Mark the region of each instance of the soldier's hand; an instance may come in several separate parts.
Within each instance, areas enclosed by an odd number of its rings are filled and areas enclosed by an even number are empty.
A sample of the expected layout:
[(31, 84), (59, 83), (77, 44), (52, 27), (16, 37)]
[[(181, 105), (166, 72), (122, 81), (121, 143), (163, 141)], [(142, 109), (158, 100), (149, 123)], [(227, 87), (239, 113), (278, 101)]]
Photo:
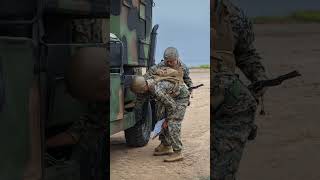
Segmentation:
[(263, 88), (254, 93), (255, 98), (258, 99), (264, 95), (267, 90), (266, 86), (265, 88)]
[(190, 97), (193, 98), (193, 90), (189, 90)]
[(168, 123), (167, 120), (165, 120), (162, 125), (162, 128), (165, 129), (168, 127)]

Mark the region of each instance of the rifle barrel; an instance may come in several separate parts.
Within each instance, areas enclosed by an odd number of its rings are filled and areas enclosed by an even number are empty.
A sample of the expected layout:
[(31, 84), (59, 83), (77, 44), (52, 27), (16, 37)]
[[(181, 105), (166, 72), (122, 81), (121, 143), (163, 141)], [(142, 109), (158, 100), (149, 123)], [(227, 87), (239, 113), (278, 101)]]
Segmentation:
[(284, 81), (289, 79), (294, 78), (302, 75), (297, 71), (293, 71), (284, 75), (278, 76), (277, 78), (266, 80), (259, 81), (252, 84), (248, 86), (249, 89), (253, 91), (255, 91), (260, 88), (260, 89), (264, 87), (275, 86), (279, 85)]

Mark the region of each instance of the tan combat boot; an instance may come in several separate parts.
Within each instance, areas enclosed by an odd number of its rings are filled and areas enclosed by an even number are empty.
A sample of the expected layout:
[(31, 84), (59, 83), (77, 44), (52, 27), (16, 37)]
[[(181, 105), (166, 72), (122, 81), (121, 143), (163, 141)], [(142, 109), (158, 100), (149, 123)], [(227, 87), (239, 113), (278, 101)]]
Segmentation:
[(167, 146), (161, 143), (157, 148), (155, 148), (154, 156), (155, 154), (155, 156), (168, 155), (173, 153), (173, 150), (171, 146)]
[(158, 152), (161, 148), (162, 150), (163, 146), (165, 146), (165, 145), (161, 143), (153, 150), (156, 152)]
[(181, 151), (173, 151), (175, 152), (171, 154), (168, 158), (164, 159), (164, 162), (172, 162), (179, 161), (183, 160), (183, 156)]

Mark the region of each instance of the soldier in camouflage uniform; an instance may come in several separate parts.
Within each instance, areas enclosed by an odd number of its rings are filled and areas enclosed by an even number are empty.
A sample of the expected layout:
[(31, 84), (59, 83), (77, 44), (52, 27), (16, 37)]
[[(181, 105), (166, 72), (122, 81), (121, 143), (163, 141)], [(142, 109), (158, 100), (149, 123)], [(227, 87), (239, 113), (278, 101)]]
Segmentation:
[(240, 81), (238, 75), (234, 73), (237, 66), (246, 76), (252, 82), (267, 79), (265, 69), (260, 61), (261, 57), (257, 54), (253, 45), (254, 39), (254, 34), (252, 29), (252, 25), (248, 19), (240, 9), (234, 5), (228, 0), (224, 0), (217, 3), (211, 1), (212, 6), (217, 5), (211, 9), (211, 33), (213, 33), (211, 37), (211, 60), (212, 70), (211, 108), (214, 113), (213, 132), (213, 136), (211, 144), (211, 163), (211, 171), (212, 179), (217, 180), (236, 180), (236, 175), (246, 142), (254, 138), (256, 127), (254, 123), (256, 108), (257, 107), (256, 98), (262, 96), (265, 91), (265, 88), (259, 92), (250, 92), (246, 86)]
[[(148, 70), (144, 76), (148, 79), (152, 79), (159, 69), (165, 67), (169, 67), (175, 69), (181, 73), (182, 73), (183, 78), (183, 82), (188, 86), (186, 87), (192, 87), (193, 85), (192, 81), (189, 75), (189, 70), (187, 66), (180, 60), (178, 51), (176, 48), (172, 47), (167, 47), (164, 52), (163, 59), (159, 64), (153, 66)], [(157, 120), (158, 120), (162, 119), (164, 114), (165, 114), (165, 107), (160, 103), (156, 103), (156, 116)], [(156, 149), (155, 147), (155, 152), (161, 151), (162, 149), (166, 149), (165, 145), (161, 143)], [(164, 134), (160, 134), (158, 139), (162, 142), (166, 142), (164, 141), (165, 137)], [(192, 90), (189, 90), (190, 94), (192, 93)], [(190, 102), (190, 100), (188, 104), (189, 106)]]
[[(99, 144), (106, 139), (108, 110), (107, 106), (109, 96), (107, 92), (109, 88), (107, 81), (109, 71), (108, 70), (107, 62), (108, 56), (106, 53), (106, 48), (87, 47), (78, 49), (70, 61), (66, 73), (66, 86), (69, 92), (72, 96), (85, 103), (88, 103), (88, 111), (71, 125), (67, 130), (54, 136), (49, 138), (46, 143), (48, 147), (56, 147), (70, 145), (74, 145), (72, 156), (71, 158), (77, 160), (81, 165), (81, 179), (92, 179), (93, 176), (101, 178), (103, 176), (102, 164), (98, 164), (99, 159), (94, 159), (98, 162), (90, 162), (95, 158), (100, 155), (97, 148), (102, 148)], [(102, 24), (102, 19), (74, 19), (72, 25), (73, 35), (72, 39), (74, 43), (103, 43)], [(93, 164), (89, 163), (94, 163), (94, 166), (101, 166), (100, 171), (102, 172), (93, 172), (91, 168)]]
[[(161, 146), (155, 149), (154, 155), (166, 155), (170, 154), (170, 157), (164, 160), (166, 162), (171, 162), (181, 160), (183, 159), (182, 153), (181, 130), (181, 125), (189, 100), (190, 94), (187, 87), (184, 83), (182, 77), (182, 73), (180, 79), (172, 79), (165, 77), (156, 78), (159, 74), (155, 77), (146, 80), (146, 78), (138, 76), (133, 80), (132, 85), (132, 91), (138, 94), (137, 97), (137, 107), (142, 104), (146, 97), (145, 93), (149, 92), (148, 94), (164, 107), (166, 116), (167, 128), (164, 128), (160, 138), (161, 142)], [(162, 68), (158, 68), (157, 72), (161, 71)], [(167, 70), (171, 68), (163, 67)]]
[[(153, 66), (146, 72), (145, 77), (148, 78), (152, 78), (152, 77), (160, 67), (169, 67), (178, 70), (182, 69), (183, 73), (183, 79), (185, 83), (188, 87), (192, 87), (193, 85), (191, 78), (189, 76), (189, 68), (180, 60), (178, 51), (176, 48), (172, 47), (167, 47), (169, 48), (166, 48), (163, 56), (163, 60), (160, 63)], [(190, 92), (192, 91), (191, 89)]]
[[(107, 59), (104, 48), (83, 48), (78, 50), (71, 60), (66, 73), (66, 84), (71, 95), (86, 102), (90, 101), (88, 113), (82, 117), (72, 125), (68, 131), (58, 135), (56, 137), (48, 139), (48, 146), (57, 146), (71, 144), (81, 144), (80, 139), (86, 139), (85, 135), (87, 135), (94, 131), (94, 129), (106, 129), (106, 104), (107, 97), (106, 92), (108, 91), (107, 82)], [(72, 22), (72, 38), (74, 43), (100, 43), (103, 41), (102, 36), (102, 19), (74, 19)], [(82, 144), (86, 142), (89, 143), (89, 140), (85, 140)], [(87, 87), (84, 87), (83, 84), (87, 84)]]

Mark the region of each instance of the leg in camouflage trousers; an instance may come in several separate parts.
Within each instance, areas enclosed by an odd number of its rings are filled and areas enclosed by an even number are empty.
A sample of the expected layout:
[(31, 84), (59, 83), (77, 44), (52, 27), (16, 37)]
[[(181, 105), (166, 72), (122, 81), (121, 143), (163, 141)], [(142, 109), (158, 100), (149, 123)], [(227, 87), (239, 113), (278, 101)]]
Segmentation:
[(174, 153), (169, 156), (169, 157), (163, 160), (166, 162), (172, 162), (179, 161), (183, 159), (183, 157), (182, 153), (183, 147), (181, 139), (181, 124), (184, 117), (185, 112), (187, 107), (185, 103), (182, 103), (178, 105), (178, 106), (175, 113), (175, 118), (171, 119), (168, 120), (168, 123), (167, 134), (165, 134), (165, 136), (168, 140), (173, 149)]
[(183, 147), (181, 140), (181, 125), (182, 121), (178, 120), (171, 120), (173, 121), (169, 121), (168, 124), (167, 136), (172, 147), (174, 151), (181, 151)]
[(252, 125), (254, 118), (254, 111), (247, 112), (243, 112), (235, 115), (231, 117), (226, 117), (216, 118), (214, 126), (213, 151), (213, 167), (211, 172), (213, 180), (235, 180), (237, 171), (238, 170), (243, 151), (249, 135), (252, 129)]
[(171, 145), (174, 151), (180, 151), (182, 150), (181, 133), (181, 124), (184, 117), (187, 105), (186, 106), (187, 103), (183, 101), (181, 102), (177, 101), (178, 106), (174, 113), (174, 118), (172, 119), (168, 119), (168, 128), (164, 130), (160, 137), (159, 138), (161, 142), (161, 143)]

